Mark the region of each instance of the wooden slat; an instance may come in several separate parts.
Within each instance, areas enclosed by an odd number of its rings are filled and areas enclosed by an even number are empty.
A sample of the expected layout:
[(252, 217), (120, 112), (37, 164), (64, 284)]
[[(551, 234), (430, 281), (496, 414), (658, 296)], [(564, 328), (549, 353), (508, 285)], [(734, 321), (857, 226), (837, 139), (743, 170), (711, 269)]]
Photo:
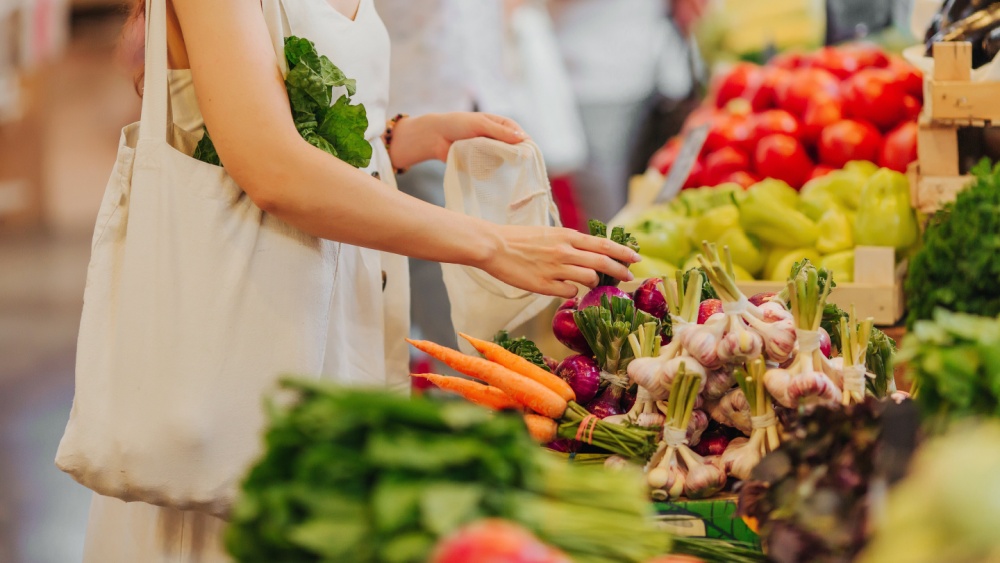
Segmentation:
[(943, 127), (925, 124), (921, 124), (918, 128), (917, 139), (917, 148), (921, 174), (932, 176), (959, 176), (959, 169), (957, 129), (953, 127)]
[(938, 210), (947, 203), (955, 200), (956, 195), (973, 181), (972, 176), (954, 176), (948, 177), (920, 176), (917, 183), (916, 197), (911, 201), (914, 207), (924, 213), (932, 213)]
[(940, 42), (933, 45), (934, 70), (933, 75), (934, 81), (967, 81), (971, 79), (971, 42)]
[(977, 121), (1000, 122), (1000, 82), (986, 81), (981, 82), (955, 81), (943, 81), (933, 80), (929, 87), (929, 118), (935, 122), (946, 121), (955, 122), (962, 121), (963, 126)]

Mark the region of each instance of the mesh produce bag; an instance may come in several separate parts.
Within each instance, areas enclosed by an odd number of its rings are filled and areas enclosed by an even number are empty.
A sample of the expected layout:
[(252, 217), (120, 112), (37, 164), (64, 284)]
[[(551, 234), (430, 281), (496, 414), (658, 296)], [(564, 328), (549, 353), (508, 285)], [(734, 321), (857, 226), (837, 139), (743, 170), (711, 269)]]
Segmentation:
[[(530, 141), (514, 145), (486, 138), (475, 138), (454, 143), (449, 152), (444, 180), (445, 203), (448, 209), (499, 224), (531, 226), (561, 225), (558, 212), (553, 201), (542, 155), (536, 144)], [(511, 286), (476, 268), (442, 263), (443, 277), (451, 304), (451, 315), (455, 330), (488, 340), (499, 330), (511, 330), (523, 324), (551, 304), (554, 298), (535, 294)], [(472, 347), (460, 339), (460, 346), (468, 353), (474, 353)]]

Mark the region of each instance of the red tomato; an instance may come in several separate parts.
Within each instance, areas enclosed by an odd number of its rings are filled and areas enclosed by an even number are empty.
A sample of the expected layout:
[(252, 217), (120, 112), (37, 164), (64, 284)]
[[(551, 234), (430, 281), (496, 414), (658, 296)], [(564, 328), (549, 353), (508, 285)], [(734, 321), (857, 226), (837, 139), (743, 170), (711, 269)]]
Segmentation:
[(843, 120), (823, 128), (818, 145), (819, 158), (822, 163), (839, 169), (846, 163), (852, 160), (867, 160), (876, 163), (881, 143), (881, 136), (876, 128), (868, 123), (851, 120)]
[(798, 121), (789, 113), (783, 110), (775, 109), (765, 111), (755, 115), (751, 119), (751, 133), (750, 140), (752, 145), (756, 145), (765, 136), (776, 133), (785, 134), (798, 138), (800, 129)]
[(810, 55), (809, 60), (810, 66), (814, 66), (828, 71), (839, 78), (844, 79), (850, 76), (861, 69), (859, 58), (856, 53), (846, 49), (840, 49), (833, 47), (825, 47)]
[(820, 164), (815, 167), (810, 175), (809, 180), (811, 180), (825, 175), (835, 170), (834, 168), (821, 164)]
[(751, 101), (754, 110), (758, 112), (777, 107), (778, 101), (778, 96), (777, 92), (779, 85), (785, 83), (789, 78), (792, 72), (784, 67), (764, 67), (763, 74), (763, 83)]
[(785, 69), (796, 69), (802, 67), (806, 62), (808, 57), (804, 52), (793, 50), (781, 53), (775, 56), (768, 62), (768, 66)]
[(719, 79), (715, 94), (715, 103), (717, 108), (723, 108), (732, 99), (744, 97), (750, 98), (760, 87), (763, 81), (763, 74), (760, 66), (747, 62), (737, 64)]
[(849, 56), (856, 59), (858, 63), (859, 69), (872, 68), (884, 68), (890, 65), (890, 61), (889, 56), (879, 46), (868, 43), (854, 43), (841, 46), (837, 48), (843, 56)]
[(880, 166), (901, 172), (905, 172), (909, 164), (917, 159), (917, 124), (913, 120), (902, 124), (886, 135), (878, 162)]
[(893, 127), (902, 119), (904, 111), (904, 100), (906, 93), (902, 83), (898, 81), (895, 72), (883, 69), (864, 69), (849, 79), (844, 86), (845, 113), (850, 117), (870, 122), (883, 130)]
[(721, 179), (717, 184), (728, 183), (734, 183), (738, 184), (744, 188), (748, 188), (753, 185), (759, 182), (761, 180), (752, 174), (746, 171), (740, 170), (741, 171), (736, 171)]
[(675, 137), (670, 140), (653, 154), (648, 165), (649, 168), (654, 168), (662, 174), (666, 174), (669, 170), (676, 158), (680, 150), (681, 145), (681, 141), (679, 137)]
[(429, 558), (430, 563), (467, 563), (472, 561), (495, 563), (571, 563), (570, 558), (554, 548), (543, 543), (528, 530), (515, 523), (499, 519), (485, 519), (463, 526), (439, 542)]
[(777, 92), (779, 106), (794, 116), (802, 117), (808, 104), (813, 97), (825, 94), (834, 98), (840, 98), (840, 81), (829, 72), (819, 68), (803, 68), (792, 73), (783, 84), (779, 85)]
[(738, 149), (731, 147), (724, 147), (716, 151), (707, 155), (704, 159), (703, 184), (708, 185), (716, 185), (723, 182), (725, 178), (735, 172), (741, 171), (745, 171), (750, 168), (750, 162), (748, 156)]
[(897, 81), (901, 82), (906, 93), (914, 97), (918, 100), (923, 100), (923, 76), (919, 69), (918, 69), (900, 57), (891, 55), (888, 69), (896, 74)]
[(763, 138), (757, 145), (755, 152), (755, 164), (757, 172), (763, 177), (768, 177), (780, 179), (797, 189), (807, 180), (814, 167), (803, 146), (793, 137), (781, 134), (774, 134)]
[(682, 133), (685, 133), (702, 125), (712, 122), (721, 112), (712, 106), (708, 105), (702, 105), (690, 113), (686, 119), (682, 128)]
[(704, 186), (704, 165), (700, 159), (693, 164), (688, 177), (682, 187), (684, 189), (696, 188)]
[(802, 119), (802, 132), (800, 137), (807, 146), (814, 146), (818, 141), (821, 133), (824, 128), (843, 119), (842, 102), (838, 99), (821, 96), (813, 99), (808, 103)]
[(751, 133), (751, 125), (749, 116), (739, 115), (720, 114), (714, 119), (703, 147), (702, 154), (707, 154), (728, 146), (743, 147), (748, 143)]

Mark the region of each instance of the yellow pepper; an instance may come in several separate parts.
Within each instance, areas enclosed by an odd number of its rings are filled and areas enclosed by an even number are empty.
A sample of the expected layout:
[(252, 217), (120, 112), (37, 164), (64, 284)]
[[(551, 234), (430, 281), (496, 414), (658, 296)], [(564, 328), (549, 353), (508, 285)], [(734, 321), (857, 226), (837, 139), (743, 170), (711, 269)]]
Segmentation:
[(852, 224), (847, 214), (838, 207), (834, 206), (827, 210), (820, 219), (817, 225), (819, 229), (819, 237), (816, 243), (816, 249), (822, 254), (828, 254), (853, 248), (854, 244)]

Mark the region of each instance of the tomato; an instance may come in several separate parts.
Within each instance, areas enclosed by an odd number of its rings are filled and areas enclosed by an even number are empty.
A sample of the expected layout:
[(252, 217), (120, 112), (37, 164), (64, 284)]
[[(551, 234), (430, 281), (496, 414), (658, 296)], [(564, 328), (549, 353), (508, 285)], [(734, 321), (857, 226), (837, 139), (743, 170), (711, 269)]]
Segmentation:
[(859, 69), (874, 68), (884, 68), (890, 65), (890, 59), (883, 49), (876, 45), (868, 43), (854, 43), (841, 46), (836, 49), (843, 55), (853, 58), (857, 61)]
[(811, 100), (807, 105), (802, 121), (802, 132), (800, 137), (805, 144), (812, 146), (818, 142), (821, 133), (824, 128), (843, 119), (842, 102), (838, 99), (821, 96)]
[(906, 92), (902, 83), (898, 81), (895, 72), (883, 69), (864, 69), (848, 79), (844, 86), (844, 111), (850, 117), (870, 122), (883, 130), (892, 129), (903, 117)]
[(720, 114), (714, 119), (703, 147), (702, 154), (707, 154), (728, 146), (743, 147), (750, 141), (751, 129), (750, 116), (725, 114)]
[(755, 152), (755, 161), (756, 171), (763, 177), (768, 177), (782, 180), (797, 189), (807, 180), (814, 167), (803, 146), (794, 138), (788, 135), (780, 134), (774, 134), (765, 137), (758, 143)]
[(803, 68), (792, 73), (788, 76), (785, 82), (779, 85), (777, 90), (779, 107), (798, 117), (802, 117), (810, 100), (817, 96), (826, 94), (830, 98), (840, 98), (840, 81), (829, 72), (819, 68)]
[(707, 155), (704, 159), (703, 181), (705, 185), (716, 185), (722, 183), (730, 175), (735, 172), (748, 170), (750, 167), (749, 157), (741, 151), (733, 147), (724, 147)]
[(675, 137), (670, 140), (653, 154), (648, 164), (648, 168), (654, 168), (662, 174), (666, 174), (669, 170), (676, 158), (681, 148), (681, 137)]
[(763, 81), (763, 74), (760, 66), (747, 62), (737, 64), (720, 78), (715, 89), (715, 103), (717, 108), (723, 108), (730, 100), (746, 96), (751, 97), (754, 92), (759, 89)]
[(701, 187), (705, 185), (704, 180), (704, 165), (700, 159), (694, 162), (688, 177), (682, 187), (684, 189), (688, 189)]
[(808, 59), (807, 55), (801, 51), (791, 50), (779, 54), (775, 56), (768, 62), (768, 66), (775, 68), (779, 68), (791, 70), (802, 67)]
[(736, 183), (744, 188), (748, 188), (761, 180), (749, 172), (742, 170), (736, 171), (721, 179), (716, 185), (724, 183)]
[(902, 124), (887, 134), (884, 141), (879, 159), (879, 165), (900, 172), (905, 172), (909, 164), (917, 159), (917, 124), (913, 121), (909, 121)]
[(864, 160), (876, 162), (881, 144), (881, 135), (875, 127), (868, 123), (852, 120), (843, 120), (823, 128), (818, 145), (818, 152), (821, 163), (836, 168), (841, 168), (846, 163), (853, 160)]
[(777, 133), (786, 134), (798, 138), (800, 129), (798, 121), (789, 113), (783, 110), (776, 109), (765, 111), (756, 115), (751, 118), (751, 130), (750, 141), (754, 146), (764, 137), (768, 135)]
[(840, 49), (833, 47), (824, 47), (811, 55), (808, 60), (810, 66), (821, 68), (842, 79), (849, 77), (861, 68), (859, 58), (857, 54), (847, 49)]
[(778, 101), (778, 96), (777, 92), (779, 85), (785, 83), (793, 72), (787, 69), (779, 67), (765, 67), (763, 71), (763, 81), (759, 89), (753, 97), (751, 101), (754, 110), (758, 112), (777, 107)]
[(906, 95), (904, 98), (903, 105), (904, 109), (903, 116), (903, 121), (910, 121), (917, 120), (922, 110), (922, 104), (918, 99), (910, 95)]
[(897, 81), (901, 83), (906, 93), (914, 97), (918, 100), (923, 100), (923, 76), (919, 69), (918, 69), (900, 57), (892, 55), (888, 69), (896, 74)]
[(834, 171), (835, 169), (829, 166), (822, 164), (818, 164), (813, 170), (810, 175), (809, 180), (811, 180), (825, 175), (829, 173)]
[(716, 119), (721, 113), (718, 109), (709, 105), (702, 105), (690, 113), (686, 119), (682, 128), (682, 133), (686, 133), (702, 125), (710, 123)]

